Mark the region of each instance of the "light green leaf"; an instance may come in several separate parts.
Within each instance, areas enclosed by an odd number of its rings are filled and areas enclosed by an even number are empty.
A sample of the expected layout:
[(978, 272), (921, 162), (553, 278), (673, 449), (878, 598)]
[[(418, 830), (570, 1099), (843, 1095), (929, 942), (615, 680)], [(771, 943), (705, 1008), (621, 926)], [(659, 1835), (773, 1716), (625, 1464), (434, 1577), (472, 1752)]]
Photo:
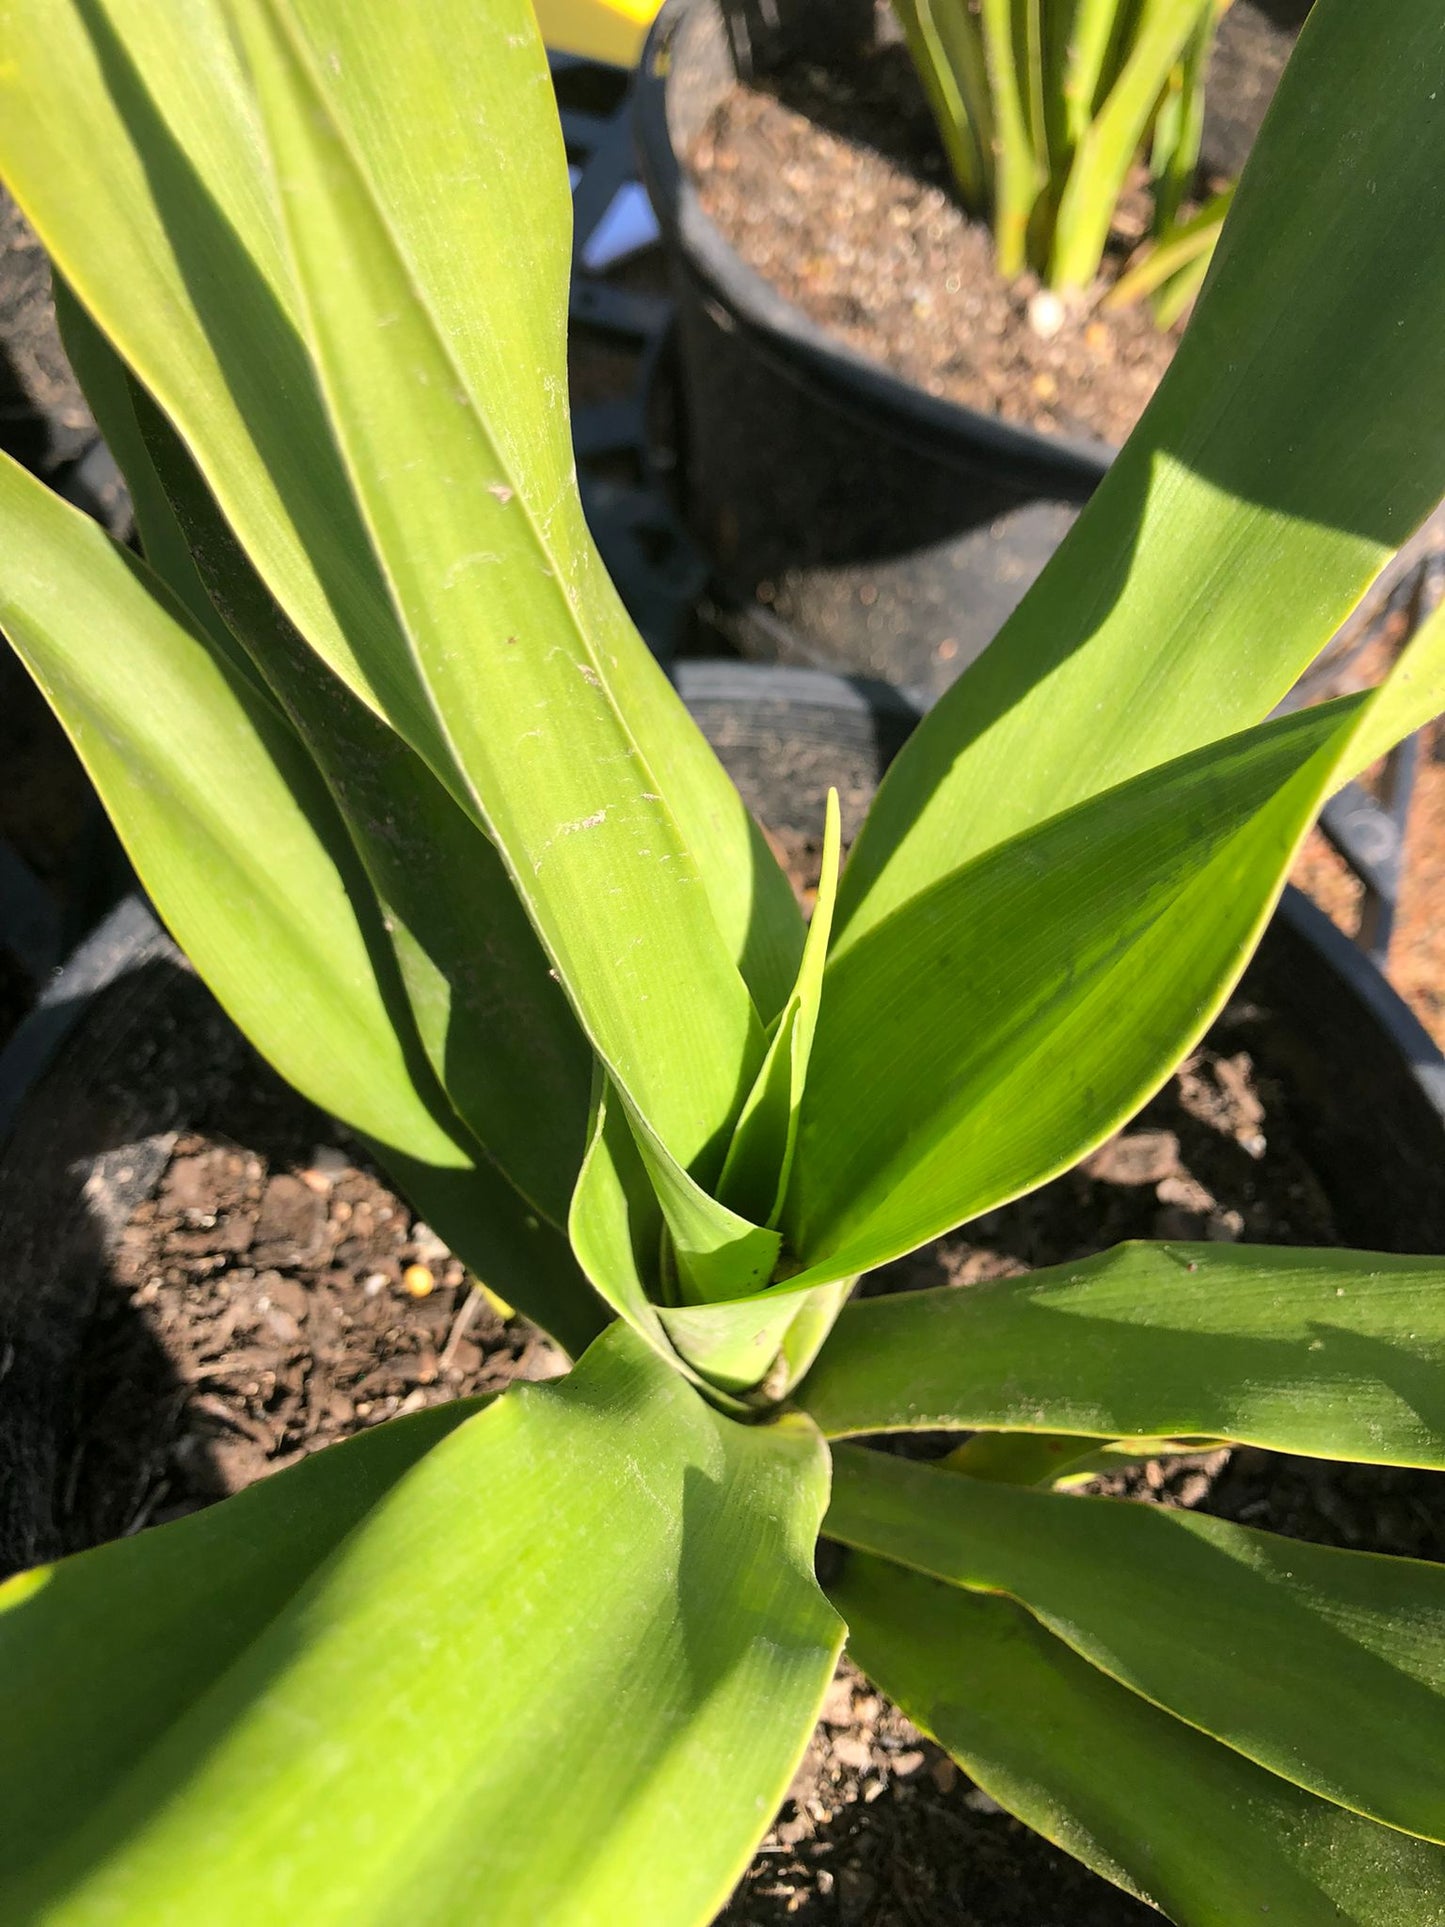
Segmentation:
[(723, 1168), (718, 1195), (740, 1212), (751, 1213), (764, 1225), (778, 1225), (795, 1151), (799, 1115), (816, 1026), (836, 895), (841, 842), (841, 819), (837, 792), (830, 787), (827, 796), (820, 879), (797, 982), (780, 1015), (764, 1063), (740, 1115)]
[(217, 0), (191, 0), (182, 8), (155, 7), (146, 0), (0, 0), (0, 170), (68, 282), (165, 410), (195, 455), (224, 512), (289, 617), (347, 685), (377, 713), (388, 714), (445, 777), (453, 775), (352, 500), (294, 319), (295, 300), (254, 107)]
[(238, 1024), (307, 1097), (374, 1139), (431, 1162), (462, 1167), (470, 1161), (442, 1107), (419, 1089), (395, 1027), (395, 990), (385, 980), (380, 926), (337, 814), (309, 759), (277, 710), (190, 632), (156, 580), (97, 528), (8, 460), (0, 464), (0, 624), (68, 730), (142, 878), (179, 941)]
[(1234, 1927), (1257, 1918), (1282, 1927), (1439, 1927), (1445, 1922), (1445, 1852), (1438, 1846), (1382, 1826), (1308, 1794), (1164, 1713), (1083, 1660), (1010, 1600), (955, 1589), (863, 1555), (853, 1555), (829, 1593), (849, 1622), (849, 1649), (859, 1665), (999, 1803), (1111, 1881), (1151, 1901), (1181, 1927)]
[(1445, 21), (1435, 0), (1398, 0), (1382, 33), (1376, 12), (1351, 0), (1318, 0), (1240, 184), (1208, 285), (1155, 400), (1058, 554), (999, 637), (931, 712), (892, 767), (844, 875), (834, 950), (840, 953), (940, 876), (1034, 823), (1157, 764), (1258, 722), (1282, 697), (1389, 556), (1445, 492), (1445, 359), (1439, 354), (1439, 291), (1445, 284), (1445, 175), (1438, 163), (1445, 108)]
[(178, 439), (85, 315), (65, 302), (67, 332), (103, 432), (132, 488), (142, 543), (219, 650), (276, 697), (319, 767), (380, 903), (421, 1042), (447, 1097), (476, 1139), (538, 1214), (564, 1226), (585, 1139), (592, 1060), (495, 848), (401, 739), (325, 668), (288, 624), (235, 541)]
[(970, 1588), (1008, 1593), (1084, 1657), (1137, 1693), (1293, 1783), (1382, 1823), (1438, 1841), (1445, 1825), (1445, 1567), (1291, 1541), (1186, 1511), (987, 1482), (845, 1443), (835, 1448), (833, 1497), (824, 1530), (845, 1544)]
[(662, 1264), (665, 1224), (660, 1204), (621, 1104), (598, 1071), (588, 1143), (570, 1209), (569, 1236), (582, 1268), (602, 1299), (664, 1359), (700, 1385), (704, 1375), (676, 1351), (657, 1309), (664, 1297)]
[(1008, 1279), (861, 1301), (844, 1310), (800, 1397), (828, 1437), (910, 1429), (993, 1428), (1111, 1438), (1160, 1436), (1225, 1438), (1304, 1455), (1445, 1469), (1445, 1259), (1208, 1244), (1126, 1244), (1096, 1257)]
[[(234, 672), (261, 695), (276, 695), (216, 610), (142, 435), (137, 409), (146, 399), (120, 358), (60, 276), (52, 274), (53, 298), (63, 346), (108, 448), (125, 477), (142, 553), (149, 566), (180, 603), (193, 628), (210, 642)], [(187, 459), (175, 432), (164, 427), (181, 460)], [(151, 413), (158, 426), (165, 420), (151, 403)]]
[(738, 1394), (756, 1390), (769, 1400), (781, 1398), (806, 1370), (856, 1280), (847, 1278), (798, 1291), (778, 1286), (730, 1302), (660, 1308), (659, 1316), (674, 1348), (714, 1384)]
[(784, 1224), (807, 1285), (870, 1268), (1030, 1189), (1067, 1168), (1135, 1112), (1208, 1026), (1245, 964), (1283, 883), (1299, 841), (1326, 795), (1392, 739), (1427, 720), (1445, 693), (1445, 616), (1425, 624), (1379, 691), (1280, 719), (1162, 766), (1088, 801), (945, 875), (829, 964)]
[(1212, 0), (1143, 0), (1122, 66), (1100, 108), (1081, 136), (1060, 197), (1050, 283), (1064, 289), (1084, 288), (1097, 273), (1126, 176), (1136, 157), (1176, 62), (1198, 30), (1201, 12), (1212, 9)]
[[(392, 720), (454, 794), (460, 790), (349, 490), (297, 323), (298, 304), (253, 97), (237, 63), (220, 0), (197, 0), (178, 11), (130, 0), (0, 0), (0, 170), (81, 299), (180, 432), (223, 512), (288, 617), (349, 687)], [(563, 146), (536, 24), (524, 0), (498, 0), (487, 16), (487, 60), (457, 60), (478, 29), (466, 0), (437, 0), (397, 35), (394, 16), (367, 7), (307, 8), (307, 19), (335, 57), (327, 71), (349, 135), (369, 154), (390, 230), (434, 270), (427, 291), (456, 359), (492, 399), (491, 423), (569, 527), (576, 525), (564, 358), (570, 220)], [(795, 973), (804, 933), (787, 883), (725, 774), (648, 652), (619, 617), (612, 627), (613, 673), (635, 713), (648, 703), (646, 754), (705, 876), (704, 888), (765, 1017), (780, 1007)], [(588, 546), (583, 558), (598, 598), (611, 596)]]
[(954, 870), (829, 964), (784, 1222), (807, 1282), (870, 1268), (1032, 1188), (1070, 1165), (1134, 1113), (1207, 1026), (1249, 956), (1297, 843), (1327, 791), (1359, 711), (1355, 700), (1285, 718), (1137, 778)]
[(778, 1011), (794, 980), (804, 932), (789, 884), (716, 757), (618, 603), (583, 524), (576, 492), (566, 406), (565, 322), (570, 274), (570, 197), (551, 80), (531, 9), (519, 0), (493, 0), (486, 19), (486, 61), (455, 58), (479, 31), (471, 0), (431, 0), (398, 35), (393, 10), (371, 0), (292, 0), (284, 12), (302, 28), (329, 111), (366, 175), (370, 191), (427, 309), (512, 471), (527, 478), (539, 517), (569, 567), (560, 573), (603, 656), (606, 677), (696, 863), (717, 922), (766, 1022)]
[(826, 1453), (801, 1421), (747, 1428), (720, 1416), (618, 1324), (563, 1382), (512, 1390), (485, 1410), (442, 1408), (341, 1446), (206, 1514), (76, 1557), (22, 1583), (0, 1622), (0, 1669), (9, 1713), (0, 1777), (6, 1848), (0, 1910), (9, 1919), (239, 1924), (262, 1920), (547, 1923), (706, 1923), (742, 1869), (800, 1757), (840, 1645), (841, 1628), (811, 1577), (812, 1544), (827, 1485)]
[(316, 51), (305, 45), (285, 7), (264, 0), (235, 7), (264, 112), (313, 349), (342, 451), (405, 626), (409, 648), (480, 811), (590, 1039), (631, 1108), (677, 1162), (706, 1182), (722, 1163), (718, 1135), (729, 1126), (764, 1052), (758, 1016), (717, 925), (696, 865), (612, 688), (612, 655), (636, 640), (586, 539), (575, 494), (555, 497), (542, 478), (516, 466), (492, 422), (497, 396), (470, 386), (328, 105)]
[(0, 466), (0, 542), (8, 560), (0, 579), (0, 623), (67, 730), (158, 910), (223, 1007), (269, 1061), (306, 1096), (362, 1134), (428, 1221), (493, 1285), (575, 1351), (596, 1334), (601, 1314), (564, 1240), (482, 1156), (436, 1084), (415, 1032), (379, 910), (343, 823), (312, 761), (278, 710), (205, 634), (194, 632), (150, 572), (36, 481), (8, 462)]

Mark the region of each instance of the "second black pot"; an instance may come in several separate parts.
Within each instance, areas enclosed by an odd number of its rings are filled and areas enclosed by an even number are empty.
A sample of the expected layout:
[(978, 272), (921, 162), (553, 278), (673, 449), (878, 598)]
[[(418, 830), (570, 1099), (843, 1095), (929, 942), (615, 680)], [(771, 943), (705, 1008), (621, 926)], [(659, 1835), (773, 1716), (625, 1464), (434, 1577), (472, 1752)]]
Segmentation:
[(930, 700), (982, 651), (1048, 560), (1109, 464), (1110, 448), (1041, 434), (932, 397), (833, 339), (743, 262), (705, 212), (680, 160), (749, 59), (749, 46), (729, 30), (723, 0), (668, 0), (650, 35), (636, 84), (635, 121), (641, 169), (662, 228), (676, 306), (681, 490), (685, 515), (712, 560), (725, 603), (724, 623), (745, 653), (855, 670), (908, 686)]

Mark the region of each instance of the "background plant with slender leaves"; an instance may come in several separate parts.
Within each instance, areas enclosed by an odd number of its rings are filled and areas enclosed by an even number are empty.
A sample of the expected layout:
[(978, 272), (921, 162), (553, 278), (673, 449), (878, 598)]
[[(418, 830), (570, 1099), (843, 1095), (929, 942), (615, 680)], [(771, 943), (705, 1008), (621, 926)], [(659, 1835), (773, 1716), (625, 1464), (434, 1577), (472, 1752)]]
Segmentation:
[(1227, 201), (1180, 220), (1199, 163), (1208, 63), (1217, 27), (1231, 0), (892, 0), (966, 209), (992, 228), (998, 269), (1009, 280), (1032, 268), (1048, 287), (1062, 293), (1086, 288), (1098, 273), (1118, 207), (1141, 154), (1146, 154), (1155, 238), (1121, 296), (1153, 295), (1160, 325), (1169, 325), (1198, 291)]
[[(1445, 1571), (1051, 1489), (1052, 1473), (1189, 1439), (1445, 1470), (1445, 1260), (1345, 1253), (1145, 1245), (985, 1288), (848, 1304), (858, 1274), (1044, 1181), (1106, 1138), (1171, 1071), (1230, 992), (1321, 800), (1445, 702), (1445, 620), (1426, 625), (1379, 690), (1271, 721), (1273, 707), (1445, 487), (1439, 7), (1319, 1), (1246, 173), (1191, 329), (1153, 405), (1037, 588), (897, 759), (841, 875), (836, 811), (811, 928), (735, 791), (626, 618), (585, 532), (573, 479), (565, 397), (567, 176), (545, 60), (523, 0), (430, 0), (400, 17), (369, 0), (0, 0), (0, 166), (53, 254), (72, 356), (134, 492), (145, 556), (132, 556), (14, 467), (0, 467), (0, 619), (75, 741), (158, 908), (230, 1014), (306, 1095), (348, 1123), (476, 1273), (574, 1353), (567, 1378), (390, 1422), (197, 1516), (12, 1579), (0, 1592), (0, 1913), (11, 1920), (706, 1922), (743, 1869), (800, 1756), (846, 1631), (859, 1662), (1003, 1804), (1183, 1924), (1445, 1919)], [(974, 1435), (943, 1464), (910, 1464), (849, 1441), (927, 1425)], [(825, 1597), (812, 1571), (819, 1530), (851, 1550)]]

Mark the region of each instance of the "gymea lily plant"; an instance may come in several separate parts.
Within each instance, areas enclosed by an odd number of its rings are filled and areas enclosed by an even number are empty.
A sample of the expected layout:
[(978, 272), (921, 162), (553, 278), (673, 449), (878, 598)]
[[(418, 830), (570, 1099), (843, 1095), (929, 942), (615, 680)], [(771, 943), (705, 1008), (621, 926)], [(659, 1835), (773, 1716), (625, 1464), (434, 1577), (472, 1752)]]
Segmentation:
[[(304, 1094), (348, 1123), (482, 1278), (571, 1350), (568, 1377), (387, 1422), (199, 1515), (11, 1579), (0, 1596), (0, 1914), (9, 1922), (706, 1922), (743, 1869), (798, 1763), (841, 1644), (1002, 1803), (1182, 1923), (1424, 1923), (1445, 1907), (1445, 1570), (1051, 1488), (1056, 1470), (1099, 1449), (1240, 1440), (1286, 1452), (1445, 1469), (1445, 1261), (1341, 1252), (1143, 1244), (1019, 1280), (849, 1304), (859, 1274), (1049, 1179), (1115, 1130), (1190, 1048), (1235, 981), (1321, 799), (1445, 701), (1445, 626), (1427, 625), (1380, 690), (1266, 720), (1386, 558), (1445, 490), (1441, 124), (1445, 26), (1436, 0), (1321, 0), (1240, 189), (1212, 279), (1160, 394), (1037, 588), (898, 758), (839, 880), (836, 812), (811, 927), (731, 785), (628, 622), (587, 538), (574, 483), (564, 382), (569, 199), (547, 68), (525, 1), (3, 0), (0, 166), (58, 263), (73, 357), (132, 486), (145, 548), (138, 560), (13, 466), (0, 468), (0, 615), (77, 745), (157, 905), (223, 1005)], [(849, 1441), (923, 1426), (976, 1435), (948, 1464), (911, 1462)], [(819, 1531), (848, 1550), (824, 1591), (813, 1574)]]
[(1123, 192), (1143, 151), (1147, 155), (1156, 245), (1139, 265), (1130, 293), (1154, 293), (1161, 322), (1172, 320), (1198, 291), (1227, 203), (1227, 196), (1181, 222), (1180, 209), (1192, 188), (1200, 152), (1207, 68), (1218, 23), (1231, 0), (892, 0), (965, 206), (992, 228), (998, 270), (1009, 280), (1031, 267), (1047, 288), (1062, 294), (1086, 288), (1098, 273)]

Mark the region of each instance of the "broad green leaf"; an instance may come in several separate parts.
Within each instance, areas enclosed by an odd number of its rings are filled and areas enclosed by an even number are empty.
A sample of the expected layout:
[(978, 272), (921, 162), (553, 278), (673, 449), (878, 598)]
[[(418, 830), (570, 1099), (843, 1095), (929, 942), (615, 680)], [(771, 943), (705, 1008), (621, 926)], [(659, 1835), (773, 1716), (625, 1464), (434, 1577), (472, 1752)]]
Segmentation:
[[(352, 690), (393, 721), (450, 790), (461, 790), (357, 513), (297, 324), (298, 304), (258, 119), (219, 0), (158, 9), (145, 0), (0, 0), (0, 170), (86, 306), (181, 433), (223, 512), (288, 617)], [(307, 10), (336, 60), (331, 97), (342, 102), (349, 136), (368, 147), (390, 230), (434, 268), (427, 290), (455, 358), (493, 400), (491, 424), (539, 485), (545, 507), (575, 527), (564, 357), (570, 218), (562, 143), (536, 26), (522, 0), (500, 0), (487, 16), (485, 61), (454, 57), (477, 33), (476, 13), (460, 0), (437, 1), (397, 30), (398, 16), (361, 8)], [(782, 1005), (804, 936), (787, 884), (734, 789), (647, 651), (619, 617), (609, 631), (614, 676), (634, 709), (648, 699), (646, 754), (705, 874), (704, 886), (765, 1017)], [(582, 559), (598, 598), (611, 597), (588, 547)]]
[(470, 1162), (441, 1105), (417, 1086), (395, 1025), (396, 987), (387, 981), (384, 937), (340, 820), (309, 759), (279, 712), (192, 633), (155, 579), (91, 523), (6, 459), (0, 466), (0, 624), (69, 732), (143, 880), (182, 946), (238, 1024), (307, 1097), (379, 1142), (445, 1166)]
[(330, 109), (315, 61), (285, 6), (263, 0), (235, 6), (266, 122), (310, 337), (338, 440), (406, 631), (407, 641), (456, 760), (589, 1036), (629, 1107), (680, 1166), (708, 1180), (722, 1163), (718, 1134), (729, 1126), (764, 1052), (758, 1016), (717, 925), (692, 854), (624, 717), (611, 681), (612, 633), (627, 626), (584, 535), (574, 495), (556, 499), (516, 464), (491, 422), (497, 398), (470, 386)]
[(1425, 722), (1445, 691), (1445, 618), (1425, 624), (1379, 690), (1264, 725), (1133, 778), (948, 873), (829, 964), (784, 1224), (806, 1284), (870, 1268), (1057, 1175), (1132, 1115), (1203, 1032), (1245, 965), (1286, 876), (1293, 853), (1324, 797), (1396, 734)]
[(269, 1061), (313, 1101), (364, 1135), (413, 1203), (478, 1272), (575, 1351), (596, 1335), (601, 1314), (564, 1240), (482, 1156), (436, 1085), (416, 1035), (379, 911), (342, 821), (315, 767), (278, 709), (202, 633), (194, 632), (150, 572), (37, 482), (6, 461), (0, 468), (0, 623), (67, 730), (158, 910), (226, 1011)]
[(599, 1083), (588, 1149), (572, 1203), (568, 1229), (578, 1259), (598, 1294), (659, 1354), (696, 1383), (708, 1385), (713, 1400), (728, 1410), (745, 1411), (742, 1395), (761, 1387), (768, 1399), (780, 1399), (812, 1361), (853, 1281), (773, 1302), (767, 1293), (754, 1296), (739, 1320), (729, 1304), (675, 1307), (676, 1281), (665, 1261), (664, 1215), (654, 1178), (616, 1096)]
[(219, 646), (275, 695), (321, 771), (381, 905), (420, 1040), (438, 1080), (469, 1130), (538, 1214), (563, 1227), (585, 1140), (591, 1073), (590, 1054), (494, 847), (407, 745), (332, 675), (288, 624), (234, 540), (178, 439), (147, 396), (137, 390), (88, 318), (67, 310), (67, 339), (76, 347), (100, 426), (136, 493), (138, 528), (148, 556), (160, 555), (173, 588)]
[[(0, 1821), (8, 1836), (0, 1910), (9, 1920), (249, 1923), (260, 1920), (536, 1923), (707, 1922), (744, 1866), (797, 1764), (835, 1661), (842, 1629), (811, 1576), (812, 1543), (827, 1489), (826, 1452), (802, 1421), (744, 1428), (714, 1411), (618, 1324), (563, 1382), (514, 1389), (479, 1413), (442, 1409), (337, 1448), (211, 1512), (65, 1562), (26, 1582), (0, 1622), (0, 1673), (8, 1701)], [(367, 1452), (388, 1460), (363, 1488)]]
[(286, 14), (302, 27), (331, 112), (367, 174), (379, 209), (471, 395), (486, 402), (488, 423), (515, 471), (533, 478), (540, 516), (576, 576), (575, 599), (606, 659), (606, 676), (698, 866), (715, 915), (765, 1022), (782, 1006), (797, 969), (804, 933), (791, 888), (719, 762), (616, 601), (578, 512), (565, 401), (565, 319), (570, 271), (570, 201), (550, 79), (530, 9), (517, 0), (493, 0), (485, 28), (488, 59), (459, 62), (455, 52), (479, 32), (470, 0), (433, 0), (397, 34), (394, 12), (372, 0), (292, 0)]
[(1099, 1256), (1009, 1279), (861, 1301), (846, 1307), (799, 1396), (826, 1436), (934, 1428), (1000, 1429), (1108, 1438), (1151, 1437), (1227, 1438), (1289, 1453), (1445, 1470), (1445, 1259), (1209, 1244), (1126, 1244)]
[(662, 1358), (700, 1385), (703, 1374), (676, 1351), (657, 1310), (663, 1298), (662, 1253), (665, 1228), (661, 1207), (622, 1106), (598, 1072), (588, 1143), (570, 1209), (568, 1232), (581, 1267), (602, 1299)]
[(1348, 759), (1339, 773), (1337, 786), (1356, 777), (1427, 720), (1445, 712), (1445, 605), (1440, 606), (1420, 625), (1385, 682), (1376, 691), (1351, 744)]
[[(275, 695), (215, 608), (142, 435), (137, 413), (143, 397), (122, 361), (57, 272), (52, 274), (53, 298), (63, 346), (107, 446), (125, 476), (141, 550), (149, 566), (181, 604), (192, 626), (215, 647), (232, 670), (261, 695)], [(178, 437), (165, 428), (181, 459), (186, 459)], [(164, 421), (151, 404), (158, 425)]]
[(1083, 1660), (1010, 1600), (955, 1589), (863, 1555), (853, 1555), (829, 1594), (848, 1620), (850, 1653), (878, 1685), (951, 1753), (994, 1799), (1107, 1878), (1157, 1905), (1178, 1927), (1233, 1927), (1259, 1918), (1277, 1927), (1441, 1927), (1445, 1920), (1445, 1854), (1439, 1846), (1382, 1826), (1306, 1793), (1164, 1713)]
[(718, 1191), (722, 1200), (774, 1227), (780, 1218), (795, 1149), (800, 1109), (815, 1032), (837, 887), (841, 840), (841, 819), (837, 791), (830, 788), (827, 796), (820, 879), (796, 985), (781, 1012), (762, 1067), (740, 1115), (723, 1168)]
[(1387, 1825), (1439, 1841), (1445, 1824), (1445, 1567), (1292, 1541), (1186, 1511), (982, 1481), (846, 1443), (835, 1448), (833, 1497), (824, 1530), (844, 1543), (969, 1588), (1008, 1593), (1084, 1657), (1145, 1698), (1299, 1786)]
[(1243, 966), (1280, 886), (1293, 849), (1323, 798), (1359, 710), (1355, 700), (1301, 713), (1144, 774), (946, 875), (829, 965), (785, 1218), (789, 1244), (809, 1280), (867, 1269), (1035, 1186), (1068, 1166), (1132, 1115), (1204, 1029)]
[(1355, 0), (1318, 0), (1247, 166), (1206, 287), (1160, 392), (1058, 554), (995, 642), (931, 712), (892, 767), (844, 875), (834, 950), (842, 952), (946, 871), (1084, 798), (1262, 719), (1346, 616), (1378, 568), (1445, 492), (1445, 362), (1438, 352), (1439, 294), (1445, 283), (1445, 174), (1439, 166), (1445, 21), (1435, 0), (1399, 0), (1381, 17)]
[(294, 319), (295, 302), (254, 107), (217, 0), (189, 0), (183, 8), (157, 7), (148, 0), (0, 0), (0, 170), (69, 283), (173, 421), (200, 463), (225, 514), (290, 618), (356, 695), (396, 723), (445, 775), (446, 755), (357, 514)]

